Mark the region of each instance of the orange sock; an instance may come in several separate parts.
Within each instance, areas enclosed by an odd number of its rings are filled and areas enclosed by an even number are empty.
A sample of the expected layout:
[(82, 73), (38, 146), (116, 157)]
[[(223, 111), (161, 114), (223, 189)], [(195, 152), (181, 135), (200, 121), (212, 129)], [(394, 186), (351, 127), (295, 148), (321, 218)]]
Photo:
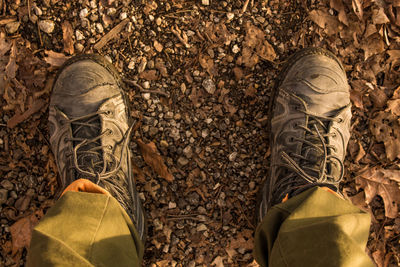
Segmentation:
[(87, 179), (78, 179), (65, 188), (65, 189), (61, 195), (61, 196), (65, 194), (65, 192), (71, 191), (74, 192), (83, 192), (94, 193), (103, 194), (111, 196), (109, 192)]
[[(319, 187), (322, 189), (335, 195), (340, 198), (342, 198), (342, 196), (328, 187)], [(282, 203), (286, 202), (289, 198), (289, 194), (286, 194), (286, 195), (283, 199), (281, 203)]]

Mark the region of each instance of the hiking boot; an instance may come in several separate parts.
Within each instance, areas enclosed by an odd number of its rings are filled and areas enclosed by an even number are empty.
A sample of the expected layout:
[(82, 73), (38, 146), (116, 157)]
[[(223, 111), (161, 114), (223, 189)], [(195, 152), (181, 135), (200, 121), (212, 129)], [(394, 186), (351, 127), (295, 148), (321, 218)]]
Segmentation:
[(314, 186), (327, 187), (340, 194), (339, 189), (339, 183), (342, 179), (344, 174), (344, 167), (343, 163), (350, 134), (351, 108), (349, 93), (349, 88), (343, 66), (333, 54), (323, 49), (317, 48), (310, 48), (299, 51), (288, 60), (275, 86), (270, 105), (270, 146), (271, 152), (269, 173), (261, 191), (258, 209), (258, 220), (261, 221), (271, 207)]
[(131, 163), (131, 154), (129, 146), (132, 127), (128, 120), (128, 105), (122, 89), (123, 85), (115, 68), (102, 57), (97, 55), (83, 55), (69, 59), (60, 70), (54, 82), (49, 109), (49, 121), (50, 141), (59, 171), (59, 185), (62, 192), (70, 184), (80, 178), (87, 179), (104, 188), (120, 203), (132, 220), (142, 240), (145, 241), (145, 218), (140, 199), (135, 187)]

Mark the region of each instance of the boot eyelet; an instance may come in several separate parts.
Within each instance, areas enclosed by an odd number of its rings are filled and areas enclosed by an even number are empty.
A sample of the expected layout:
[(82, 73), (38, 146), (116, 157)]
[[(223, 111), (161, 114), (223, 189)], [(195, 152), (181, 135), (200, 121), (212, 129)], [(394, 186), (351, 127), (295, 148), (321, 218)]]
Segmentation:
[(342, 117), (341, 119), (340, 117), (338, 120), (338, 123), (342, 123), (343, 121)]
[(114, 113), (110, 110), (106, 110), (108, 111), (105, 111), (105, 114), (108, 116), (110, 116)]
[(107, 147), (110, 151), (111, 149), (112, 151), (113, 147), (112, 145), (108, 145)]
[(107, 130), (107, 135), (113, 135), (113, 131), (110, 129)]

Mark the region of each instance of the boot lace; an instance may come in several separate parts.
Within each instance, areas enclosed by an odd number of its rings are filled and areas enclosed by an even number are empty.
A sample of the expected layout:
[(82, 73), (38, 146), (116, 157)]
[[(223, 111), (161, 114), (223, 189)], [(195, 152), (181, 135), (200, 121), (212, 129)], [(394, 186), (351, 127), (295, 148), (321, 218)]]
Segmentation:
[[(302, 143), (302, 151), (312, 148), (318, 153), (317, 157), (319, 162), (317, 162), (310, 157), (306, 157), (300, 154), (294, 153), (287, 153), (281, 150), (280, 155), (283, 162), (276, 165), (283, 168), (283, 177), (277, 180), (274, 191), (279, 196), (273, 196), (273, 199), (282, 199), (287, 195), (297, 194), (313, 186), (326, 186), (337, 191), (338, 185), (343, 178), (344, 174), (344, 165), (342, 160), (336, 156), (330, 154), (330, 150), (337, 150), (333, 145), (328, 145), (326, 141), (330, 136), (335, 136), (335, 133), (328, 133), (328, 126), (331, 121), (341, 122), (340, 118), (331, 117), (314, 114), (307, 110), (307, 106), (303, 105), (304, 109), (297, 108), (298, 111), (304, 113), (307, 122), (305, 126), (296, 125), (305, 131), (305, 138), (291, 137), (292, 141), (296, 141)], [(340, 174), (335, 176), (329, 174), (332, 165), (339, 165)], [(293, 95), (296, 98), (305, 103), (300, 97)]]

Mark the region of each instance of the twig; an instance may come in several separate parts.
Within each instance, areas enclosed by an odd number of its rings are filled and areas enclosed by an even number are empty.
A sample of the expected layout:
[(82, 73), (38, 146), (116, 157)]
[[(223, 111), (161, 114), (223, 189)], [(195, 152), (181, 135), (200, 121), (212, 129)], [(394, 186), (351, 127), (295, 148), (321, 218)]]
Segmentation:
[(246, 12), (249, 2), (249, 0), (246, 0), (241, 11), (242, 14)]
[(31, 21), (31, 0), (27, 0), (28, 12), (28, 16)]
[(167, 97), (168, 97), (168, 94), (165, 92), (158, 90), (149, 90), (145, 89), (141, 86), (135, 81), (124, 78), (123, 81), (129, 85), (134, 86), (139, 89), (141, 93), (148, 93), (161, 95)]
[(94, 49), (99, 50), (103, 47), (111, 40), (115, 38), (117, 34), (121, 32), (121, 31), (129, 21), (129, 19), (126, 19), (122, 21), (112, 29), (106, 34), (94, 45)]
[[(187, 43), (188, 39), (185, 33), (183, 33), (176, 25), (174, 30), (174, 27), (171, 27), (171, 31), (179, 40), (186, 48), (190, 48), (191, 46), (188, 42)], [(181, 35), (182, 33), (182, 37)]]
[(41, 46), (42, 48), (43, 46), (43, 42), (42, 37), (40, 31), (39, 25), (40, 24), (36, 23), (37, 24), (37, 28), (40, 42)]

